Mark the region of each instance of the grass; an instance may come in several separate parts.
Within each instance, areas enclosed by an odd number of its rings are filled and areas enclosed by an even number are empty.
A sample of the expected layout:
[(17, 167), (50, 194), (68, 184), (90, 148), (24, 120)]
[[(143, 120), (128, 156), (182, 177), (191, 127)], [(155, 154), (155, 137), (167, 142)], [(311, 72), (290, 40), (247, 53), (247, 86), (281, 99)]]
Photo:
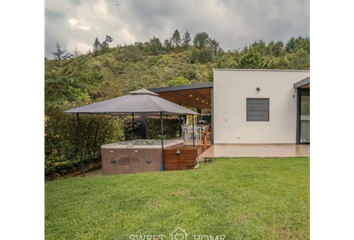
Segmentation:
[[(48, 182), (56, 180), (63, 180), (82, 175), (82, 171), (81, 166), (80, 164), (79, 167), (74, 170), (64, 173), (66, 174), (61, 175), (59, 174), (46, 176), (46, 180), (44, 181)], [(102, 168), (101, 159), (97, 160), (93, 160), (95, 161), (88, 163), (84, 163), (84, 171), (85, 173), (100, 169)]]
[(122, 175), (76, 178), (54, 181), (45, 184), (45, 235), (47, 239), (129, 239), (129, 235), (166, 235), (166, 239), (177, 227), (181, 227), (193, 239), (192, 235), (226, 235), (226, 239), (309, 239), (310, 211), (310, 181), (309, 158), (220, 158), (211, 163), (202, 163), (199, 169), (183, 171), (157, 172)]

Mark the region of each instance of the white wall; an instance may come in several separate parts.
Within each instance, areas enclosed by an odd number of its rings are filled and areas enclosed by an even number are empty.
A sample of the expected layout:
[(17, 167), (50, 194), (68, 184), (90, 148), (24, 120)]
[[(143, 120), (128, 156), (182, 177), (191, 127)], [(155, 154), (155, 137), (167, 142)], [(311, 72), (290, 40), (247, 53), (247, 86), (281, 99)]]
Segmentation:
[[(297, 100), (296, 91), (293, 84), (309, 76), (311, 71), (279, 70), (236, 70), (214, 69), (213, 98), (214, 96), (214, 144), (227, 143), (296, 143), (296, 128)], [(246, 98), (269, 98), (269, 122), (246, 122)], [(255, 91), (258, 86), (260, 88), (260, 92)]]

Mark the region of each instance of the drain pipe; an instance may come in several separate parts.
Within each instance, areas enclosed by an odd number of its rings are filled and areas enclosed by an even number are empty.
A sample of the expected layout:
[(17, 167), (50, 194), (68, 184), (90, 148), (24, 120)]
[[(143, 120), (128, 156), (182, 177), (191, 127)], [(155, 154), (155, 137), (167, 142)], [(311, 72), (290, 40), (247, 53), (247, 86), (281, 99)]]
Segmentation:
[(163, 137), (163, 125), (162, 112), (160, 112), (160, 116), (161, 128), (161, 137), (162, 153), (162, 163), (161, 167), (159, 171), (164, 171), (164, 152)]

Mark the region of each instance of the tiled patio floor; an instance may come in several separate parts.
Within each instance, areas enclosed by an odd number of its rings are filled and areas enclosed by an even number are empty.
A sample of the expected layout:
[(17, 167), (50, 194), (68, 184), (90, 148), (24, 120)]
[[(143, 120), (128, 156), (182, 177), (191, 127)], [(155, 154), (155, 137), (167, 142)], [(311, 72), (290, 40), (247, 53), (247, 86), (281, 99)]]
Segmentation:
[(267, 144), (241, 145), (236, 145), (229, 144), (231, 145), (214, 145), (201, 154), (199, 158), (229, 157), (310, 157), (310, 145), (281, 144), (277, 145), (272, 144), (266, 145)]

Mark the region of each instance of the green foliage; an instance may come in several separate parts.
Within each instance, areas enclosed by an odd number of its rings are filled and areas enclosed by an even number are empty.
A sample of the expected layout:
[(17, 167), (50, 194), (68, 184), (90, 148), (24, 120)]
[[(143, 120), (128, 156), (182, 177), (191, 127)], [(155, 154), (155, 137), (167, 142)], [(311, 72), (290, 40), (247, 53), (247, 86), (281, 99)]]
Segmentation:
[(69, 53), (65, 54), (66, 50), (61, 50), (61, 48), (59, 44), (60, 43), (56, 43), (56, 48), (58, 49), (54, 52), (51, 53), (54, 55), (55, 59), (59, 61), (63, 60), (67, 60), (73, 57), (74, 55)]
[[(63, 174), (76, 169), (80, 166), (81, 161), (80, 156), (78, 135), (76, 114), (63, 113), (64, 111), (79, 106), (76, 104), (70, 104), (60, 105), (47, 103), (45, 107), (46, 120), (45, 121), (45, 173), (47, 178), (51, 178), (57, 174)], [(114, 117), (103, 115), (88, 115), (82, 114), (80, 117), (82, 137), (83, 155), (84, 162), (88, 163), (100, 158), (101, 153), (100, 146), (106, 143), (118, 141), (116, 140), (123, 137), (119, 124), (120, 120)], [(86, 104), (90, 102), (82, 102)]]
[(286, 51), (289, 53), (291, 53), (299, 51), (301, 49), (305, 50), (309, 55), (310, 53), (310, 40), (308, 37), (304, 38), (303, 38), (300, 36), (297, 38), (292, 37), (287, 43), (286, 46)]
[(180, 45), (181, 41), (181, 39), (179, 31), (176, 29), (172, 37), (172, 40), (174, 44), (174, 46), (178, 47)]
[(207, 50), (201, 51), (199, 55), (199, 58), (198, 59), (200, 63), (204, 63), (213, 62), (214, 60), (214, 58), (211, 51), (208, 48)]
[(205, 49), (207, 46), (210, 40), (209, 35), (205, 32), (200, 32), (202, 33), (197, 33), (194, 38), (193, 42), (194, 46), (201, 50), (205, 50)]
[(186, 85), (191, 84), (191, 82), (186, 78), (182, 76), (178, 76), (180, 77), (176, 77), (168, 82), (168, 86)]
[(192, 64), (195, 63), (197, 63), (199, 60), (200, 50), (196, 48), (193, 48), (192, 53), (191, 51), (189, 59)]
[[(139, 139), (141, 138), (141, 121), (140, 117), (134, 117), (134, 129), (133, 124), (132, 117), (126, 117), (124, 121), (124, 135), (126, 140)], [(164, 139), (176, 138), (179, 130), (179, 119), (175, 117), (167, 117), (163, 116), (163, 123)], [(159, 117), (150, 117), (146, 119), (147, 125), (147, 139), (161, 139), (161, 122)]]
[[(281, 41), (266, 43), (260, 40), (246, 47), (241, 51), (225, 52), (221, 49), (215, 39), (211, 39), (206, 32), (197, 33), (193, 40), (194, 46), (172, 48), (171, 40), (166, 39), (164, 46), (155, 35), (148, 43), (137, 42), (133, 45), (113, 48), (97, 51), (93, 54), (83, 55), (67, 61), (45, 61), (45, 100), (51, 102), (60, 102), (90, 99), (97, 101), (119, 96), (133, 89), (167, 86), (168, 82), (177, 76), (182, 76), (188, 79), (193, 83), (211, 80), (212, 74), (211, 68), (234, 68), (257, 69), (263, 68), (276, 69), (309, 69), (309, 38), (293, 38), (288, 41), (285, 47)], [(182, 37), (182, 46), (188, 42), (188, 30)], [(105, 42), (109, 42), (108, 35)]]
[(299, 69), (297, 70), (305, 69), (309, 70), (310, 68), (310, 57), (308, 53), (305, 50), (301, 49), (295, 53), (295, 57), (290, 61), (290, 68), (293, 69)]
[(105, 42), (110, 43), (113, 41), (113, 38), (107, 35), (106, 36)]
[(211, 115), (203, 115), (201, 118), (201, 119), (207, 121), (205, 122), (211, 123)]
[(171, 52), (173, 47), (172, 48), (172, 44), (170, 40), (166, 39), (164, 42), (164, 47), (167, 53), (170, 53)]
[(252, 49), (241, 56), (239, 64), (239, 68), (244, 69), (257, 69), (261, 68), (262, 60), (262, 58), (261, 53), (256, 50), (252, 48)]
[(150, 43), (147, 48), (147, 52), (153, 55), (159, 55), (162, 49), (162, 44), (159, 39), (154, 36), (152, 37), (154, 38), (150, 39)]
[(92, 89), (91, 85), (86, 84), (79, 80), (74, 78), (69, 78), (61, 75), (55, 72), (48, 72), (45, 76), (45, 102), (53, 102), (62, 103), (68, 101), (76, 101), (81, 99), (84, 100), (89, 98), (88, 93), (90, 89)]
[(182, 45), (186, 48), (188, 48), (189, 44), (191, 40), (191, 39), (190, 35), (188, 31), (186, 31), (182, 38)]
[(200, 63), (204, 64), (210, 62), (214, 62), (214, 57), (210, 49), (200, 50), (197, 48), (193, 48), (193, 49), (189, 57), (190, 62), (193, 63)]
[(214, 53), (215, 56), (217, 53), (217, 51), (219, 47), (219, 43), (220, 42), (216, 41), (216, 39), (210, 39), (210, 51)]
[(93, 51), (95, 52), (100, 50), (101, 48), (101, 44), (98, 39), (97, 36), (93, 44)]
[(129, 45), (123, 49), (124, 56), (124, 60), (128, 62), (136, 62), (142, 60), (142, 52), (139, 46)]

